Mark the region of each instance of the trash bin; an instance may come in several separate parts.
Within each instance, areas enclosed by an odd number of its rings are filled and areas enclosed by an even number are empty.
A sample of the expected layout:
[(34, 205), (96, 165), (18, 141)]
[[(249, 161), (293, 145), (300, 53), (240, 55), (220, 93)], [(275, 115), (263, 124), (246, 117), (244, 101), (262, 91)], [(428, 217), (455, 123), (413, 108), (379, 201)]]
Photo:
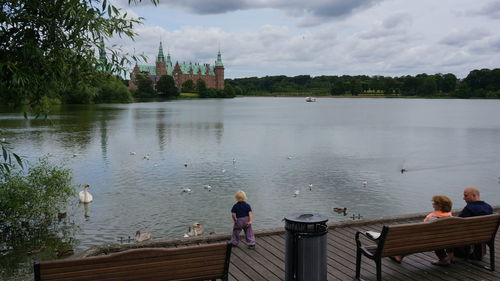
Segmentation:
[(327, 218), (318, 214), (303, 214), (298, 213), (289, 215), (284, 218), (285, 222), (286, 235), (285, 268), (285, 281), (326, 281), (327, 271), (326, 265), (327, 263), (327, 238), (328, 228), (326, 224)]

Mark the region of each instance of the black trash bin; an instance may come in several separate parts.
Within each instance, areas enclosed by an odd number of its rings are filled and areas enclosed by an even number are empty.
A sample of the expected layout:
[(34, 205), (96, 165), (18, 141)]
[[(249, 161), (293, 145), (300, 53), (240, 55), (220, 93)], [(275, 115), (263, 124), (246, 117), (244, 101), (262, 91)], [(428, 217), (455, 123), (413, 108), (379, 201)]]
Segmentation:
[(328, 228), (326, 224), (327, 218), (318, 214), (305, 214), (298, 213), (285, 216), (286, 242), (285, 265), (285, 281), (327, 281), (327, 238)]

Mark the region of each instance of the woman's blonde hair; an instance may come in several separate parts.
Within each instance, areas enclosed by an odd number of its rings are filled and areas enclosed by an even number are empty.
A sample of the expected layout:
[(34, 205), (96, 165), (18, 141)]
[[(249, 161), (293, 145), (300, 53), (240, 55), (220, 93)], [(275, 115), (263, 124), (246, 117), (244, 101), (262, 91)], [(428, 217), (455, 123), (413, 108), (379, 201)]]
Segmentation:
[(452, 208), (452, 202), (447, 196), (443, 195), (436, 195), (432, 197), (433, 204), (434, 204), (439, 208), (437, 209), (443, 212), (450, 212)]
[(235, 196), (234, 196), (236, 200), (236, 201), (240, 202), (242, 201), (246, 201), (247, 199), (246, 193), (244, 191), (240, 190), (237, 192), (236, 192)]

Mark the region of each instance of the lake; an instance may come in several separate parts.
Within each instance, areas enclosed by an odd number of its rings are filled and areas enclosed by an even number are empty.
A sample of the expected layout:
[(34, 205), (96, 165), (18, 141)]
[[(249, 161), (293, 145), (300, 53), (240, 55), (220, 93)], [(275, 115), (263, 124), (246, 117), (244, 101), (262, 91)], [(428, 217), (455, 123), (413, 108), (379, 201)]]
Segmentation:
[[(454, 201), (454, 208), (463, 208), (462, 190), (469, 185), (479, 186), (483, 199), (493, 205), (500, 205), (500, 100), (376, 99), (321, 98), (316, 102), (306, 103), (304, 98), (237, 98), (224, 100), (187, 100), (117, 105), (64, 106), (50, 116), (50, 123), (39, 120), (25, 120), (20, 113), (0, 112), (1, 137), (14, 144), (13, 150), (31, 161), (49, 153), (52, 161), (63, 164), (72, 169), (75, 185), (90, 184), (94, 201), (86, 207), (75, 198), (68, 207), (70, 220), (78, 227), (74, 234), (76, 252), (101, 243), (115, 243), (134, 235), (137, 230), (151, 232), (153, 237), (181, 237), (192, 222), (201, 222), (207, 232), (229, 232), (232, 226), (230, 210), (234, 202), (233, 194), (241, 188), (246, 191), (255, 216), (254, 227), (258, 229), (282, 226), (284, 215), (299, 212), (314, 212), (327, 216), (330, 221), (350, 220), (353, 214), (364, 218), (432, 211), (431, 196), (444, 193)], [(347, 217), (332, 211), (333, 207), (347, 207)], [(211, 191), (204, 189), (203, 185), (211, 185)], [(190, 194), (181, 191), (190, 187)]]

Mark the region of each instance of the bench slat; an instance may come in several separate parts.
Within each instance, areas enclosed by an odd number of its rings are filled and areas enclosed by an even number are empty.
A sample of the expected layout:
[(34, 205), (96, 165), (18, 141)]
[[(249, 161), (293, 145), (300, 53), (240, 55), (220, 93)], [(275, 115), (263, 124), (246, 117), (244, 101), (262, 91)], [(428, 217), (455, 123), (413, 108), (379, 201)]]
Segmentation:
[(215, 252), (209, 252), (191, 253), (184, 255), (171, 255), (163, 257), (159, 256), (150, 259), (144, 258), (135, 258), (129, 257), (129, 259), (114, 260), (112, 257), (101, 261), (99, 264), (94, 261), (87, 263), (86, 259), (81, 259), (71, 263), (71, 265), (64, 265), (60, 267), (46, 267), (41, 263), (41, 270), (46, 274), (51, 274), (61, 272), (82, 271), (90, 269), (108, 268), (111, 267), (127, 266), (131, 264), (142, 266), (148, 264), (153, 264), (162, 261), (172, 261), (173, 264), (182, 263), (187, 260), (193, 260), (197, 258), (202, 260), (205, 259), (211, 260), (212, 259), (225, 259), (225, 250), (218, 250)]
[(47, 261), (41, 262), (44, 268), (56, 268), (64, 266), (65, 267), (75, 265), (81, 265), (82, 263), (89, 264), (99, 264), (107, 260), (121, 261), (122, 260), (126, 261), (131, 259), (163, 257), (171, 256), (175, 256), (192, 253), (195, 254), (203, 255), (202, 252), (211, 252), (217, 250), (217, 249), (225, 251), (226, 249), (226, 244), (222, 244), (213, 244), (194, 247), (174, 248), (144, 248), (132, 249), (108, 255), (92, 257), (88, 257), (83, 259), (71, 259)]
[(130, 263), (129, 265), (103, 267), (84, 270), (65, 271), (54, 273), (45, 273), (46, 278), (58, 279), (82, 276), (99, 276), (108, 274), (117, 275), (119, 274), (124, 276), (131, 275), (142, 274), (141, 272), (164, 270), (170, 271), (187, 270), (191, 270), (194, 272), (206, 267), (218, 268), (222, 271), (224, 268), (224, 257), (219, 257), (214, 259), (198, 258), (190, 260), (168, 261), (151, 263), (141, 264)]
[(59, 280), (63, 281), (92, 280), (197, 280), (217, 279), (227, 275), (227, 268), (230, 251), (230, 245), (224, 244), (212, 244), (200, 246), (177, 248), (148, 248), (134, 249), (109, 255), (78, 259), (41, 262), (35, 266), (35, 271), (40, 273), (40, 280)]

